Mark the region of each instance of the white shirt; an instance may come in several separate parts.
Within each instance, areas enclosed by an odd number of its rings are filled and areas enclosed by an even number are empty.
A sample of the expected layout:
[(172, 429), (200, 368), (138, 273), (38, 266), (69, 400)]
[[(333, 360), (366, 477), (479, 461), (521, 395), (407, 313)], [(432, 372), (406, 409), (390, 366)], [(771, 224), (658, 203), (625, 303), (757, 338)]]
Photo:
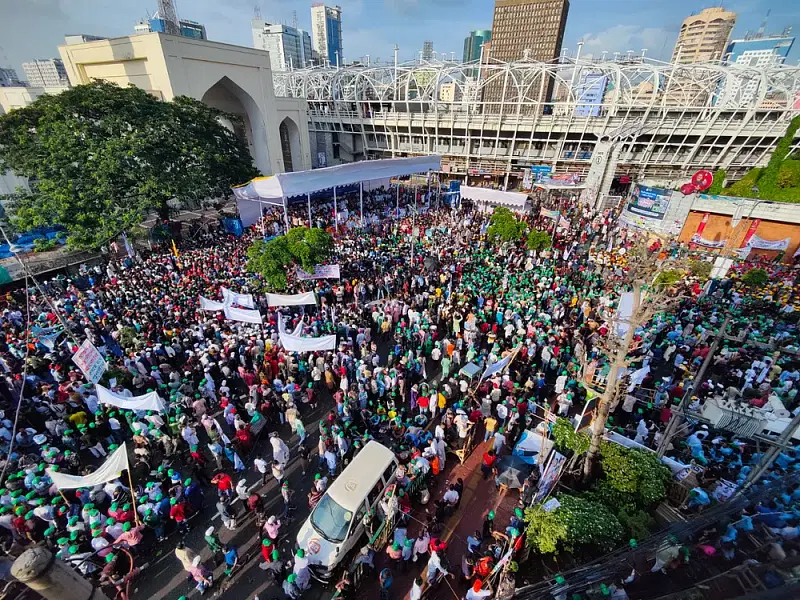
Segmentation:
[(409, 600), (420, 600), (422, 596), (422, 587), (418, 586), (416, 582), (414, 582), (411, 590), (409, 596)]

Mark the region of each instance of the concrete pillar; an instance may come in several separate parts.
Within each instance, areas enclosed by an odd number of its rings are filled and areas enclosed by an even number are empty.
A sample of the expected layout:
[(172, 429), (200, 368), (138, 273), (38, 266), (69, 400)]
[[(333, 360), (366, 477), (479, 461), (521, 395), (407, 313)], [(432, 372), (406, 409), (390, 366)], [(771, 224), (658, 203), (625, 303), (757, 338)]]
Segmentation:
[(14, 561), (10, 573), (23, 584), (35, 591), (48, 600), (109, 600), (100, 588), (95, 588), (92, 583), (82, 577), (63, 561), (55, 559), (54, 554), (44, 547), (34, 547), (27, 550)]

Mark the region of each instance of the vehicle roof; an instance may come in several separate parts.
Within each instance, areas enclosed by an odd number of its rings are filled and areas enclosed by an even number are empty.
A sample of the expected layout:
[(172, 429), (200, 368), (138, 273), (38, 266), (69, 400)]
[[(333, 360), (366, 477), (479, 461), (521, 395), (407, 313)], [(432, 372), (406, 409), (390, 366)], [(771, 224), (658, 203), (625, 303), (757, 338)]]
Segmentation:
[(355, 512), (362, 501), (380, 478), (384, 471), (395, 458), (394, 452), (376, 441), (370, 441), (356, 456), (335, 481), (328, 488), (327, 493), (334, 501), (347, 510)]

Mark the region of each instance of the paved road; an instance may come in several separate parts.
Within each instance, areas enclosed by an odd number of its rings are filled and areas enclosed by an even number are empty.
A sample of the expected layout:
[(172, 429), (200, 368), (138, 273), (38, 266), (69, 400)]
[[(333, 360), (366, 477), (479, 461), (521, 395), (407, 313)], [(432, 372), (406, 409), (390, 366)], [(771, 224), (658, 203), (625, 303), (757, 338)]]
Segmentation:
[[(205, 596), (213, 595), (225, 598), (249, 599), (257, 595), (263, 600), (285, 597), (281, 589), (269, 584), (264, 572), (257, 567), (261, 561), (259, 536), (252, 517), (248, 514), (238, 520), (236, 530), (230, 531), (223, 527), (214, 507), (216, 493), (209, 488), (206, 492), (206, 510), (193, 519), (192, 529), (185, 539), (186, 545), (202, 556), (207, 568), (213, 566), (212, 556), (203, 538), (204, 532), (210, 523), (216, 527), (222, 542), (232, 544), (239, 549), (239, 555), (252, 557), (231, 579), (223, 593), (219, 582)], [(151, 564), (131, 585), (131, 595), (134, 600), (176, 600), (181, 596), (200, 597), (192, 582), (187, 584), (187, 574), (173, 553), (178, 537), (174, 534), (155, 551), (160, 555), (150, 560)], [(290, 559), (296, 533), (309, 514), (306, 496), (310, 489), (314, 471), (302, 475), (294, 447), (292, 457), (286, 471), (291, 488), (295, 493), (296, 514), (280, 547), (282, 557)], [(245, 473), (249, 485), (265, 499), (270, 514), (283, 512), (283, 505), (279, 490), (274, 479), (270, 479), (264, 487), (260, 486), (260, 474), (254, 471), (250, 462)], [(306, 445), (314, 450), (310, 469), (316, 466), (316, 447), (319, 436), (316, 423), (332, 406), (331, 402), (321, 401), (316, 410), (303, 418), (310, 432), (317, 429), (306, 440)], [(318, 584), (302, 597), (312, 600), (329, 597), (330, 593)], [(271, 448), (265, 436), (258, 445), (266, 458), (271, 458)], [(222, 581), (224, 567), (215, 568), (215, 581)], [(296, 435), (286, 441), (292, 448), (299, 441)], [(244, 509), (240, 502), (235, 502), (238, 514), (242, 516)]]

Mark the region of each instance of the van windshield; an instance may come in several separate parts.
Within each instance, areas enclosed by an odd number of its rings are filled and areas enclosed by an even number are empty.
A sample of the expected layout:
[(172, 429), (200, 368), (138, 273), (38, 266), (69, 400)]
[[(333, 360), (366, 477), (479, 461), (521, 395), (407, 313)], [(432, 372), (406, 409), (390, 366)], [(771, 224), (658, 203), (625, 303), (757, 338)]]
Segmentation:
[(353, 516), (352, 512), (346, 510), (333, 500), (329, 495), (325, 495), (317, 505), (311, 515), (311, 522), (315, 530), (319, 533), (327, 540), (331, 542), (340, 542), (344, 540), (347, 534)]

